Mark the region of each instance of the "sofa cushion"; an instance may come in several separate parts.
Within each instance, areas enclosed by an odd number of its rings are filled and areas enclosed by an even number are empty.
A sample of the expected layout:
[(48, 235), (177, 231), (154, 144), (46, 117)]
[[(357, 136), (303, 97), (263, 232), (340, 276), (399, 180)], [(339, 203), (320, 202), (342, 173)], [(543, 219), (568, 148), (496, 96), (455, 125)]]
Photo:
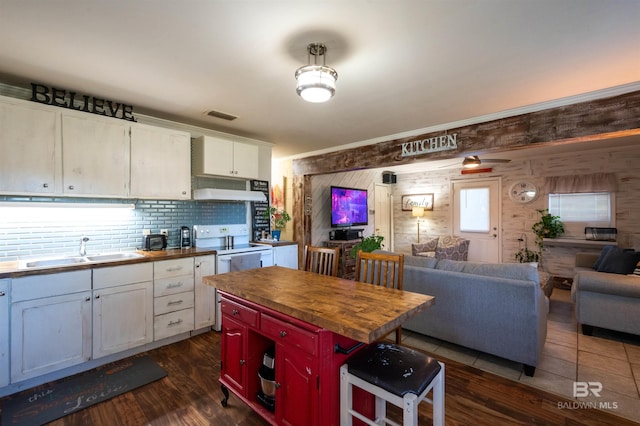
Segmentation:
[(436, 248), (435, 257), (439, 260), (443, 259), (458, 260), (462, 260), (466, 261), (468, 254), (469, 240), (457, 237), (449, 236), (440, 237)]
[(602, 248), (600, 255), (593, 265), (593, 269), (598, 270), (602, 262), (611, 249), (617, 247), (612, 245), (611, 245), (607, 245)]
[(405, 265), (421, 267), (433, 269), (436, 265), (438, 261), (434, 257), (416, 256), (405, 256)]
[(537, 268), (530, 264), (522, 263), (510, 263), (496, 264), (488, 263), (462, 262), (463, 266), (462, 272), (479, 275), (518, 280), (532, 281), (539, 284), (539, 276)]
[(439, 239), (440, 238), (436, 237), (424, 243), (412, 244), (412, 255), (415, 256), (420, 253), (427, 252), (435, 252)]
[(633, 250), (626, 250), (616, 247), (612, 247), (608, 252), (600, 264), (597, 270), (599, 272), (604, 272), (620, 274), (632, 274), (640, 260), (640, 253)]

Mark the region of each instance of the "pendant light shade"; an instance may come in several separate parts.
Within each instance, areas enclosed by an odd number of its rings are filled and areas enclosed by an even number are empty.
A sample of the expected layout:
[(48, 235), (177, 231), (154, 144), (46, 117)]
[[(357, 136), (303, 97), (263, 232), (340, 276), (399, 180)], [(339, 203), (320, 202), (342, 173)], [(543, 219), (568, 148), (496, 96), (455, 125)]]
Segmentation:
[(481, 165), (481, 161), (478, 156), (468, 156), (466, 157), (465, 157), (462, 164), (464, 168), (475, 168)]
[[(299, 68), (295, 73), (295, 77), (297, 81), (297, 92), (305, 101), (319, 103), (328, 101), (335, 93), (335, 84), (338, 76), (335, 70), (325, 65), (326, 45), (318, 43), (313, 43), (308, 45), (307, 49), (308, 53), (308, 65)], [(312, 55), (314, 58), (314, 64), (310, 63)], [(322, 58), (322, 65), (319, 65), (319, 58)]]

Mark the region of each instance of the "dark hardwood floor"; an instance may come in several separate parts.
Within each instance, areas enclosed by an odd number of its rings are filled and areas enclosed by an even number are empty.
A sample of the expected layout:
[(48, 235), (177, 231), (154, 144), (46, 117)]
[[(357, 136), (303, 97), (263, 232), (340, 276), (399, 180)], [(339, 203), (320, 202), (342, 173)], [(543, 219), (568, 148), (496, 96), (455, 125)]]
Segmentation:
[[(221, 406), (222, 395), (218, 381), (220, 370), (219, 342), (221, 336), (216, 332), (209, 332), (147, 353), (169, 373), (167, 377), (127, 393), (50, 423), (54, 426), (119, 425), (214, 425), (218, 426), (235, 425), (251, 426), (268, 424), (232, 395), (227, 408)], [(558, 408), (559, 403), (571, 403), (571, 401), (450, 360), (443, 360), (446, 364), (446, 407), (445, 420), (448, 425), (635, 425), (635, 423), (599, 410)], [(424, 402), (420, 407), (420, 425), (431, 424), (431, 407)], [(397, 410), (390, 408), (391, 413), (396, 414)]]

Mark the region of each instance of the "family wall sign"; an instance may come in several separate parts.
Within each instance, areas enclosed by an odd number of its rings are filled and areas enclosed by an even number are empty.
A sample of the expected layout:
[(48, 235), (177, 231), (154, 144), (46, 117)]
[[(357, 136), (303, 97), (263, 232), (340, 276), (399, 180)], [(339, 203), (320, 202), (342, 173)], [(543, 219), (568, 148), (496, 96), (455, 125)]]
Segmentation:
[(32, 94), (31, 101), (96, 114), (135, 122), (137, 121), (133, 115), (133, 106), (87, 95), (82, 95), (75, 92), (46, 86), (41, 84), (31, 83), (32, 89)]

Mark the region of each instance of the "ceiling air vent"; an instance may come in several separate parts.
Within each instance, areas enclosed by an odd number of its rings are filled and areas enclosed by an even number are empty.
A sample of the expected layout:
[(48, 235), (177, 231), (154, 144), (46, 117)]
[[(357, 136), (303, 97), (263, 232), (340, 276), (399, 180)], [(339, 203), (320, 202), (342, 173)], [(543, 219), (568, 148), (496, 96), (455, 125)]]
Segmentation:
[(226, 120), (231, 121), (232, 121), (238, 118), (238, 116), (237, 116), (223, 112), (214, 110), (212, 110), (205, 113), (209, 116)]

